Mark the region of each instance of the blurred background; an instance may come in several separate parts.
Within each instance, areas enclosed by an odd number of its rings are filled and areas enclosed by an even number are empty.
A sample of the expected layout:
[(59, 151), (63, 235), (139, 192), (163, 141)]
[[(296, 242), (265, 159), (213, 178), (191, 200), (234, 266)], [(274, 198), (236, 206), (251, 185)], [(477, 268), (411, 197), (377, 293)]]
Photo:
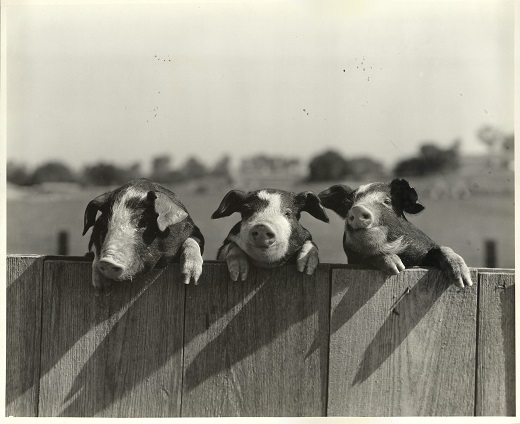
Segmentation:
[[(472, 266), (514, 267), (513, 1), (406, 2), (361, 0), (349, 2), (224, 2), (167, 2), (152, 4), (25, 4), (4, 6), (7, 109), (7, 253), (86, 254), (89, 234), (81, 238), (84, 208), (91, 199), (135, 177), (151, 177), (177, 193), (206, 237), (205, 259), (215, 259), (217, 249), (239, 216), (213, 221), (209, 218), (229, 189), (281, 188), (293, 191), (320, 191), (339, 181), (353, 187), (369, 182), (405, 177), (417, 191), (426, 211), (409, 219), (439, 243), (453, 248)], [(330, 211), (331, 223), (323, 224), (304, 213), (301, 223), (312, 232), (323, 262), (346, 263), (341, 242), (343, 222)]]

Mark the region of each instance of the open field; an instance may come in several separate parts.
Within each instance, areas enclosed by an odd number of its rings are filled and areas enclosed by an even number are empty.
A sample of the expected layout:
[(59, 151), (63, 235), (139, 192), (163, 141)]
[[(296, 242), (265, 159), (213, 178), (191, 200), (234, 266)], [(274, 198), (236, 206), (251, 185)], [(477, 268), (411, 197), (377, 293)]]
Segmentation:
[[(497, 244), (497, 267), (514, 268), (514, 194), (478, 194), (462, 200), (445, 199), (435, 200), (423, 197), (421, 200), (427, 210), (409, 219), (439, 243), (451, 247), (465, 258), (469, 266), (479, 267), (484, 266), (484, 240), (495, 240)], [(102, 187), (86, 190), (77, 190), (73, 192), (50, 194), (33, 194), (7, 200), (7, 253), (22, 253), (57, 254), (57, 233), (64, 230), (69, 233), (69, 255), (82, 255), (86, 253), (90, 231), (82, 238), (83, 215), (86, 204), (93, 198), (105, 191)], [(211, 221), (210, 216), (226, 192), (227, 188), (209, 190), (203, 193), (197, 193), (192, 190), (176, 190), (206, 238), (205, 259), (215, 259), (216, 251), (232, 226), (238, 219), (238, 215)], [(347, 263), (341, 244), (343, 223), (336, 215), (329, 211), (331, 222), (327, 224), (318, 221), (304, 213), (301, 220), (302, 224), (310, 230), (319, 248), (322, 262)], [(315, 191), (325, 187), (309, 187)]]

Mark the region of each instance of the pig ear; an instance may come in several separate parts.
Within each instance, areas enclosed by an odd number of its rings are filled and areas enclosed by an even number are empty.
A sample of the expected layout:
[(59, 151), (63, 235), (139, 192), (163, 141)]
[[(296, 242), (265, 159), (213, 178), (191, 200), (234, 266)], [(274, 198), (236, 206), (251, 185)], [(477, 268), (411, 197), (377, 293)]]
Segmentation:
[(89, 228), (93, 226), (95, 222), (96, 218), (97, 212), (102, 208), (109, 198), (112, 192), (107, 192), (97, 197), (89, 202), (85, 210), (84, 217), (84, 227), (82, 235), (85, 235)]
[(224, 217), (229, 216), (236, 212), (239, 212), (241, 207), (243, 204), (246, 197), (246, 193), (240, 190), (231, 190), (224, 197), (216, 211), (212, 214), (211, 218), (215, 219)]
[(168, 226), (181, 222), (188, 216), (188, 213), (177, 204), (167, 195), (161, 192), (150, 191), (148, 194), (148, 200), (154, 200), (154, 207), (155, 211), (158, 215), (157, 222), (158, 227), (161, 232), (165, 231)]
[(322, 205), (326, 208), (331, 209), (341, 217), (346, 218), (349, 211), (352, 205), (352, 197), (355, 190), (353, 190), (349, 187), (344, 185), (334, 185), (319, 193), (318, 196), (320, 200)]
[(420, 212), (425, 209), (423, 205), (418, 202), (418, 195), (415, 189), (404, 179), (394, 179), (390, 184), (392, 200), (394, 205), (403, 211), (410, 214), (416, 214)]
[(296, 203), (299, 207), (299, 210), (307, 212), (311, 215), (317, 219), (328, 223), (329, 219), (322, 205), (318, 196), (314, 192), (310, 191), (299, 193), (296, 197)]

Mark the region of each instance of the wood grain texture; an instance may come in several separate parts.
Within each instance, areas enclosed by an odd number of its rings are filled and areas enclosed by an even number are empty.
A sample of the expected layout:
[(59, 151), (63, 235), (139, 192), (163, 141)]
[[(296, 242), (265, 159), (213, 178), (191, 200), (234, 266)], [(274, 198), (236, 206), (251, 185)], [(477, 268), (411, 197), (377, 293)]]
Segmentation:
[[(401, 272), (398, 276), (386, 277), (379, 271), (339, 269), (332, 272), (331, 340), (330, 344), (328, 416), (394, 416), (473, 415), (475, 391), (476, 321), (477, 285), (463, 290), (447, 284), (437, 270), (412, 269)], [(477, 281), (476, 272), (472, 271), (473, 281)]]
[(186, 343), (185, 347), (182, 416), (324, 416), (326, 411), (326, 396), (330, 287), (328, 265), (320, 265), (312, 277), (302, 274), (293, 266), (269, 270), (252, 268), (246, 282), (232, 282), (229, 278), (226, 264), (205, 265), (201, 287), (188, 287), (186, 302)]
[(40, 416), (107, 416), (111, 417), (178, 416), (180, 411), (184, 299), (185, 286), (181, 283), (177, 265), (162, 271), (154, 271), (145, 278), (135, 280), (131, 283), (116, 284), (109, 295), (96, 296), (91, 284), (91, 264), (83, 262), (46, 261), (45, 267), (42, 351), (42, 374), (40, 394)]
[(515, 400), (515, 299), (514, 274), (479, 273), (479, 279), (480, 289), (479, 293), (478, 336), (477, 394), (476, 415), (481, 416), (514, 416), (516, 412)]
[(6, 416), (38, 416), (38, 396), (40, 368), (41, 313), (43, 266), (43, 256), (28, 256), (22, 257), (13, 255), (7, 257), (6, 317)]

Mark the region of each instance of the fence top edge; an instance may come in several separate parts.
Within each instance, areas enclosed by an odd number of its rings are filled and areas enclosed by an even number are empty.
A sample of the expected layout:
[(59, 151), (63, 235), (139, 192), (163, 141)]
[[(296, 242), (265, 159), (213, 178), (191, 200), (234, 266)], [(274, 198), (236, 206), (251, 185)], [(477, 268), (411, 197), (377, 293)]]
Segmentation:
[[(92, 262), (92, 258), (85, 256), (46, 255), (38, 254), (8, 254), (6, 258), (42, 258), (46, 261), (71, 262)], [(343, 263), (321, 263), (319, 265), (330, 266), (332, 270), (369, 270), (376, 271), (373, 269), (367, 268), (361, 265), (355, 265)], [(470, 267), (470, 271), (476, 271), (479, 273), (515, 273), (515, 268), (494, 268)], [(210, 260), (204, 260), (204, 265), (223, 265), (224, 261)], [(406, 271), (428, 270), (428, 267), (412, 267), (405, 270)]]

